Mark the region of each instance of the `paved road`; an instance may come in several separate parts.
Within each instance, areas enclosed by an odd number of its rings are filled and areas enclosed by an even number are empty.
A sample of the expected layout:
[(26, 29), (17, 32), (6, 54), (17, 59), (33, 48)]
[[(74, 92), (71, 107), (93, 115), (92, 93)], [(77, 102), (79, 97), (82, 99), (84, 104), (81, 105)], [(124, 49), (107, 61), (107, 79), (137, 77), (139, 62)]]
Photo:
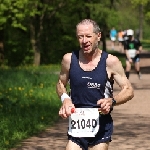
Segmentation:
[[(148, 53), (143, 53), (142, 55), (141, 62), (142, 78), (140, 81), (136, 75), (133, 70), (130, 78), (133, 88), (134, 86), (135, 95), (133, 99), (125, 104), (118, 106), (115, 107), (113, 112), (112, 115), (114, 122), (114, 132), (112, 138), (112, 142), (111, 142), (109, 150), (150, 150), (150, 54)], [(48, 129), (44, 132), (38, 135), (39, 136), (32, 137), (22, 142), (22, 146), (21, 146), (16, 149), (12, 149), (15, 150), (64, 150), (67, 140), (66, 131), (67, 133), (67, 126), (68, 120), (64, 120), (60, 119), (58, 123), (55, 124), (55, 126)], [(114, 89), (114, 93), (117, 94), (118, 91), (119, 93), (119, 88), (115, 83)]]
[[(138, 81), (138, 78), (136, 74), (132, 74), (130, 79), (132, 84), (134, 88), (135, 95), (133, 99), (125, 104), (115, 107), (115, 108), (112, 114), (114, 121), (114, 133), (112, 137), (113, 140), (110, 145), (110, 149), (108, 150), (150, 150), (150, 99), (150, 75), (148, 74), (143, 74), (142, 79)], [(119, 88), (115, 85), (115, 93), (117, 93)]]

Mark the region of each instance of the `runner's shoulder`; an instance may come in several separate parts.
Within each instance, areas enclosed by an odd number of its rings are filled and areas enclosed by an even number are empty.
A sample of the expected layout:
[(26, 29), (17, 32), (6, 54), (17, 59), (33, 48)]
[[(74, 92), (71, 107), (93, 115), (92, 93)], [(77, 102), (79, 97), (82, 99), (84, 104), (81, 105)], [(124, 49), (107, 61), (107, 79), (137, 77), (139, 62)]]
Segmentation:
[(120, 60), (118, 59), (119, 58), (111, 54), (108, 54), (108, 57), (106, 62), (107, 66), (111, 68), (115, 66), (119, 63), (120, 63)]
[(71, 62), (71, 59), (72, 53), (66, 53), (65, 55), (64, 53), (63, 60), (64, 62), (69, 63)]

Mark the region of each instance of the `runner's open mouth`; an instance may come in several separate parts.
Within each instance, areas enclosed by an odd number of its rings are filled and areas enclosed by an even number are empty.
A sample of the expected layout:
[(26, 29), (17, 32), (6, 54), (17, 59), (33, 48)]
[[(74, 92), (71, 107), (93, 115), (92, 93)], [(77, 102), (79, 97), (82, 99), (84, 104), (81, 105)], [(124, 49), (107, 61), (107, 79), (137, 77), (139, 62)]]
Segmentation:
[(90, 45), (84, 45), (83, 48), (84, 46), (84, 50), (89, 50), (90, 49)]

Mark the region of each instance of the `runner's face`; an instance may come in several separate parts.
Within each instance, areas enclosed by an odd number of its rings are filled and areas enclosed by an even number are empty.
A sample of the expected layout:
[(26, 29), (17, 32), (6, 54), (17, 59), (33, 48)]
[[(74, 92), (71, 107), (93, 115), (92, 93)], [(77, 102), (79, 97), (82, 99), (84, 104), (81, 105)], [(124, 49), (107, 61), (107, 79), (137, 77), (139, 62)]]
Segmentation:
[(77, 36), (79, 43), (80, 47), (83, 51), (85, 53), (89, 53), (93, 51), (98, 48), (98, 41), (100, 41), (101, 34), (99, 32), (98, 34), (94, 33), (93, 32), (93, 25), (91, 24), (87, 24), (89, 25), (78, 25), (77, 30)]
[(132, 35), (130, 35), (128, 36), (129, 40), (132, 40)]

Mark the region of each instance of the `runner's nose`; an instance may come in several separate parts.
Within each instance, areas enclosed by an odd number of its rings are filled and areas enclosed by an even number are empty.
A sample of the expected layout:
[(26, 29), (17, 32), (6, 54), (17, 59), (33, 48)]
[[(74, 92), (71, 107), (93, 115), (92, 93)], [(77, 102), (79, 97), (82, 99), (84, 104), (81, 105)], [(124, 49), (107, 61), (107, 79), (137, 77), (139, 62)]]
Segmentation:
[(83, 43), (86, 43), (87, 41), (87, 39), (84, 35), (83, 39)]

